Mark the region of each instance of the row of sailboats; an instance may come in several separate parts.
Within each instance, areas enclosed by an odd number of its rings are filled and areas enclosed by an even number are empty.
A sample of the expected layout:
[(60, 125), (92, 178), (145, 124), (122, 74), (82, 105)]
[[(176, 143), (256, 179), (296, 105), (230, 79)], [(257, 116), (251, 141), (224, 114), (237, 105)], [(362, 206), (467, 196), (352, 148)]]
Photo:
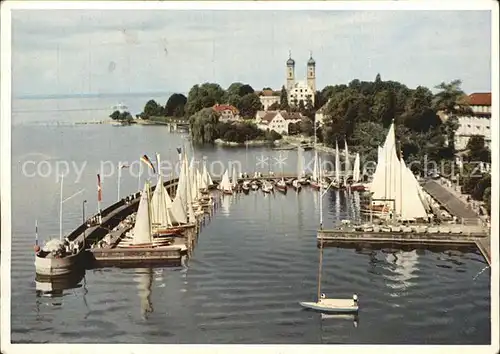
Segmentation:
[[(198, 217), (204, 214), (204, 208), (212, 207), (213, 201), (208, 191), (214, 185), (205, 163), (201, 173), (195, 164), (194, 157), (188, 165), (188, 158), (186, 153), (180, 153), (181, 167), (176, 193), (172, 199), (165, 187), (163, 175), (158, 170), (158, 180), (153, 193), (151, 191), (150, 182), (146, 181), (135, 218), (135, 224), (132, 230), (128, 232), (117, 247), (154, 247), (167, 245), (171, 236), (180, 235), (185, 229), (195, 227)], [(157, 153), (157, 160), (160, 165), (160, 157)]]
[[(350, 156), (347, 143), (345, 140), (344, 155), (344, 172), (342, 176), (341, 154), (337, 142), (335, 148), (334, 174), (333, 179), (330, 180), (325, 177), (319, 177), (322, 172), (322, 165), (319, 161), (317, 149), (314, 154), (313, 169), (309, 182), (309, 183), (314, 189), (319, 190), (321, 185), (325, 188), (329, 187), (336, 189), (348, 187), (352, 190), (364, 191), (365, 186), (362, 182), (360, 154), (356, 152), (353, 169), (351, 171)], [(298, 183), (306, 184), (307, 180), (305, 176), (303, 150), (300, 146), (298, 149)]]

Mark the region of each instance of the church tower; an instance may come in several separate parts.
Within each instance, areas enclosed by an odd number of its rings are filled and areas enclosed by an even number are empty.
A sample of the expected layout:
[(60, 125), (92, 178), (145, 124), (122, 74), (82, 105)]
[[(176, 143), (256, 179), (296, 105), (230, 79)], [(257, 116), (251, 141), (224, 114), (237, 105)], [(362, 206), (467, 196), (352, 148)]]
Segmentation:
[(307, 85), (315, 94), (316, 90), (316, 84), (315, 67), (316, 63), (315, 61), (312, 57), (312, 52), (310, 52), (310, 57), (307, 63)]
[(295, 84), (295, 62), (291, 57), (291, 50), (289, 53), (289, 58), (286, 63), (286, 85), (287, 93), (290, 94), (290, 93), (293, 88)]

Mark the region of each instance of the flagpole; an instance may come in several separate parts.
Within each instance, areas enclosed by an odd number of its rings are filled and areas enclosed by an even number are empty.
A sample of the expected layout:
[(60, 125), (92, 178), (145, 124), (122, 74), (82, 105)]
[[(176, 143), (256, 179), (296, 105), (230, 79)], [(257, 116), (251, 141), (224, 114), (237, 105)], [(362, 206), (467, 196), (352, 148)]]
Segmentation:
[(60, 241), (62, 241), (62, 215), (63, 197), (63, 179), (64, 175), (62, 173), (61, 175), (60, 193), (60, 226)]
[(117, 201), (120, 201), (120, 190), (121, 174), (121, 167), (122, 169), (121, 163), (118, 167), (118, 174), (117, 191)]
[(138, 182), (138, 191), (141, 191), (141, 181), (142, 165), (140, 159), (139, 161)]

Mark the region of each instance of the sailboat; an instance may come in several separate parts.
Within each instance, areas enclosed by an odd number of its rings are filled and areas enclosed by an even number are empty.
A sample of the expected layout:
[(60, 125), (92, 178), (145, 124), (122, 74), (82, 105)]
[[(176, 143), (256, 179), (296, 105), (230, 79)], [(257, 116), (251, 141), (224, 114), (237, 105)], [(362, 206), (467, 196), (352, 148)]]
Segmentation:
[(276, 182), (276, 189), (281, 192), (285, 194), (287, 193), (287, 184), (283, 176), (284, 176), (284, 169), (282, 164), (282, 178)]
[(353, 168), (352, 176), (353, 176), (351, 185), (350, 186), (351, 190), (356, 191), (363, 191), (365, 190), (365, 186), (362, 182), (361, 184), (360, 167), (360, 157), (359, 153), (356, 153), (356, 155)]
[(341, 167), (340, 160), (340, 154), (337, 141), (336, 140), (335, 157), (335, 179), (332, 184), (332, 187), (336, 189), (340, 188), (341, 182), (340, 171)]
[(344, 140), (345, 144), (344, 152), (345, 154), (345, 160), (344, 179), (344, 185), (347, 185), (347, 182), (351, 176), (350, 163), (350, 158), (348, 150), (348, 145), (346, 140)]
[[(358, 311), (358, 297), (354, 293), (352, 299), (332, 299), (326, 298), (325, 294), (321, 293), (321, 281), (323, 257), (323, 237), (320, 238), (319, 257), (318, 275), (317, 292), (317, 302), (300, 302), (300, 305), (305, 308), (325, 313), (352, 313)], [(325, 192), (323, 190), (321, 185), (318, 193), (320, 218), (320, 229), (322, 229), (323, 219), (322, 200)]]
[(376, 212), (376, 215), (381, 217), (394, 216), (401, 220), (415, 220), (428, 218), (428, 208), (426, 208), (425, 198), (417, 182), (415, 177), (405, 164), (403, 158), (398, 156), (396, 149), (395, 126), (393, 121), (383, 146), (379, 149), (377, 166), (370, 187), (372, 198), (378, 200), (368, 206), (370, 212)]
[(310, 182), (311, 187), (312, 187), (317, 190), (321, 189), (320, 188), (319, 172), (318, 159), (318, 154), (316, 149), (315, 148), (314, 160), (313, 169), (313, 173)]
[(152, 225), (151, 222), (152, 216), (150, 190), (149, 182), (146, 182), (143, 192), (141, 194), (141, 198), (139, 204), (134, 227), (131, 231), (127, 232), (125, 236), (117, 246), (121, 248), (127, 247), (138, 248), (149, 248), (169, 245), (173, 242), (171, 237), (153, 237)]
[(298, 190), (298, 186), (302, 185), (307, 184), (307, 179), (305, 178), (304, 167), (304, 159), (303, 152), (304, 150), (300, 145), (297, 149), (297, 176), (296, 183), (292, 182), (292, 185)]
[(251, 186), (250, 181), (246, 180), (245, 180), (242, 185), (242, 191), (246, 194), (248, 194), (250, 190)]
[(231, 184), (233, 191), (237, 191), (238, 189), (238, 181), (236, 167), (234, 166), (233, 165), (232, 172)]
[(222, 192), (224, 194), (232, 195), (233, 194), (233, 190), (232, 185), (229, 179), (228, 170), (226, 170), (223, 175), (222, 178), (222, 179), (218, 187)]
[[(174, 205), (163, 183), (163, 177), (160, 170), (159, 172), (158, 181), (151, 199), (151, 221), (153, 234), (172, 235), (180, 234), (185, 229), (181, 227), (174, 227), (180, 225), (181, 223), (175, 219), (174, 213), (171, 211)], [(157, 161), (160, 161), (160, 155), (157, 153)], [(177, 213), (178, 214), (182, 213), (180, 209)]]

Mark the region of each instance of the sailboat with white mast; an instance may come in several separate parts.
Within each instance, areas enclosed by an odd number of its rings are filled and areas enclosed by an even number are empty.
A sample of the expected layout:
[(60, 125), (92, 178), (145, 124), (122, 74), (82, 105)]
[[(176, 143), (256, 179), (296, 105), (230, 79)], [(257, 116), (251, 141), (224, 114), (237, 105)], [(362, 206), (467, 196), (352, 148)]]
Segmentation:
[[(317, 293), (317, 302), (300, 302), (300, 305), (305, 308), (325, 313), (354, 313), (358, 311), (358, 297), (354, 293), (352, 299), (339, 299), (327, 298), (321, 291), (321, 281), (323, 257), (323, 237), (320, 238), (319, 257)], [(328, 190), (323, 191), (322, 185), (320, 184), (318, 195), (319, 200), (320, 224), (320, 230), (323, 230), (323, 206), (322, 200), (325, 194)]]
[(354, 191), (363, 191), (365, 190), (365, 186), (362, 182), (361, 174), (360, 169), (360, 154), (356, 153), (352, 174), (352, 182), (350, 186), (351, 190)]
[(415, 177), (405, 164), (403, 158), (399, 157), (396, 149), (395, 126), (393, 121), (390, 127), (387, 137), (383, 146), (379, 150), (377, 166), (370, 186), (371, 198), (376, 200), (372, 204), (368, 206), (370, 212), (375, 212), (377, 216), (386, 218), (391, 216), (401, 220), (415, 221), (428, 219), (428, 209), (425, 202), (425, 197)]
[(233, 194), (233, 190), (232, 185), (229, 179), (229, 174), (228, 170), (226, 170), (223, 175), (220, 183), (218, 187), (222, 192), (224, 194), (231, 195)]
[(305, 178), (304, 165), (304, 154), (303, 156), (304, 149), (300, 146), (298, 146), (297, 151), (297, 177), (296, 181), (292, 182), (292, 186), (296, 189), (300, 189), (300, 186), (303, 185), (307, 184), (307, 179)]

